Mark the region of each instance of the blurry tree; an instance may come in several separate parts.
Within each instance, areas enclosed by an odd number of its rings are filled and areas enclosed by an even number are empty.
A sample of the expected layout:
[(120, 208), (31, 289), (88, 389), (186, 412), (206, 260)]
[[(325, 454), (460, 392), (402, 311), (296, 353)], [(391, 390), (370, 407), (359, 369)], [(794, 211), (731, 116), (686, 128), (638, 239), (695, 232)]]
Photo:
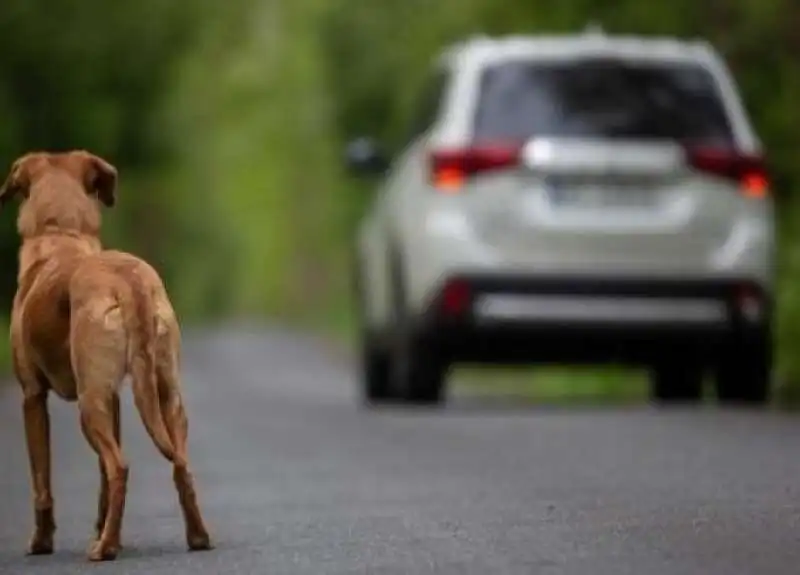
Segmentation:
[[(169, 160), (171, 139), (151, 123), (167, 88), (177, 60), (190, 43), (191, 35), (203, 13), (204, 2), (163, 2), (159, 0), (119, 0), (112, 5), (96, 0), (2, 0), (0, 11), (0, 169), (5, 173), (14, 157), (34, 149), (86, 148), (104, 156), (119, 168), (124, 188), (129, 174), (158, 167)], [(13, 224), (16, 209), (7, 209), (0, 223), (0, 257), (7, 262), (15, 261), (18, 244)], [(139, 235), (144, 228), (139, 207), (148, 201), (142, 196), (122, 194), (119, 221), (130, 221), (128, 232)], [(4, 309), (9, 305), (14, 287), (16, 266), (6, 265), (0, 273), (0, 300)], [(148, 231), (149, 238), (157, 234), (157, 230)]]
[[(338, 159), (344, 141), (357, 134), (372, 134), (391, 148), (400, 142), (418, 88), (430, 62), (444, 45), (472, 35), (575, 31), (594, 21), (611, 32), (706, 37), (725, 54), (733, 69), (774, 166), (782, 240), (778, 326), (781, 371), (800, 392), (800, 355), (792, 352), (800, 336), (800, 262), (800, 165), (794, 159), (800, 146), (800, 35), (800, 4), (795, 0), (434, 0), (230, 0), (224, 3), (210, 0), (118, 0), (112, 4), (92, 0), (2, 0), (0, 8), (0, 165), (28, 149), (85, 147), (102, 154), (121, 168), (120, 207), (109, 214), (105, 232), (113, 243), (146, 255), (164, 274), (178, 308), (194, 317), (264, 314), (315, 318), (346, 309), (347, 277), (346, 259), (355, 221), (370, 198), (362, 185), (345, 178)], [(15, 209), (0, 213), (0, 257), (15, 262), (17, 242), (12, 223)], [(0, 275), (0, 299), (7, 310), (16, 266), (6, 265)]]

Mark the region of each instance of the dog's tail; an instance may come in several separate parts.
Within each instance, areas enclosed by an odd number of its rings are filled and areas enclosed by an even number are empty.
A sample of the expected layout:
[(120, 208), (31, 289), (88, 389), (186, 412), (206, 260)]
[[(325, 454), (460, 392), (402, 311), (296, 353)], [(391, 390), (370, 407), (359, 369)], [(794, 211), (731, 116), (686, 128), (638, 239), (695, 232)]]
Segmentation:
[(131, 284), (132, 308), (128, 324), (130, 328), (130, 363), (135, 403), (145, 427), (158, 449), (167, 460), (174, 461), (175, 450), (165, 424), (161, 409), (159, 388), (156, 369), (157, 316), (151, 295), (147, 292), (148, 288), (135, 272), (132, 276), (136, 280)]

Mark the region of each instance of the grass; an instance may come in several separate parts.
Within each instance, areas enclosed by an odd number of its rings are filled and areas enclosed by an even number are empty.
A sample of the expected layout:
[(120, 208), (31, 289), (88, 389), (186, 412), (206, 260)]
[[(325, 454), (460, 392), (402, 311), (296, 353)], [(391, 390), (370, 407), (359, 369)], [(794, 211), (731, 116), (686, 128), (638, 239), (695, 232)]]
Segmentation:
[(455, 389), (473, 396), (486, 396), (512, 398), (516, 400), (546, 403), (600, 403), (622, 404), (641, 403), (647, 399), (648, 382), (645, 374), (620, 368), (554, 367), (530, 368), (457, 368), (452, 375)]

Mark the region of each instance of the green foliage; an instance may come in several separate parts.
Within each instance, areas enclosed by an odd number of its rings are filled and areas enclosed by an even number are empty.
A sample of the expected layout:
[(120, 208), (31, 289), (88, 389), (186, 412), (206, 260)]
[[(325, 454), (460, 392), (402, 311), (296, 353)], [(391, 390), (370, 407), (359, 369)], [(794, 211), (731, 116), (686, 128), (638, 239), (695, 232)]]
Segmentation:
[[(794, 156), (800, 146), (800, 44), (793, 25), (800, 17), (800, 6), (792, 0), (676, 0), (647, 3), (639, 0), (421, 0), (231, 0), (225, 4), (210, 1), (117, 0), (112, 7), (95, 0), (3, 0), (0, 9), (0, 159), (8, 165), (15, 155), (34, 148), (88, 147), (112, 160), (121, 170), (120, 207), (107, 215), (106, 241), (144, 255), (162, 270), (179, 311), (187, 320), (267, 314), (291, 320), (324, 320), (347, 324), (348, 258), (353, 226), (368, 201), (367, 186), (345, 178), (338, 159), (344, 142), (354, 135), (373, 134), (391, 148), (401, 142), (420, 82), (431, 60), (444, 45), (472, 35), (574, 31), (596, 21), (612, 32), (706, 37), (724, 52), (743, 90), (745, 100), (773, 160), (781, 217), (781, 266), (778, 334), (781, 372), (800, 391), (800, 358), (793, 345), (800, 335), (800, 292), (793, 288), (800, 276), (800, 198), (795, 191), (800, 175)], [(0, 257), (14, 262), (17, 246), (11, 209), (0, 215)], [(0, 296), (7, 306), (14, 286), (13, 265), (0, 275)]]
[[(192, 33), (203, 18), (204, 2), (162, 2), (158, 0), (121, 0), (111, 9), (98, 0), (5, 0), (0, 7), (0, 114), (4, 130), (0, 131), (0, 161), (5, 171), (16, 156), (34, 149), (86, 148), (104, 156), (118, 167), (122, 175), (120, 206), (112, 218), (121, 225), (106, 228), (124, 230), (116, 234), (122, 246), (134, 247), (152, 257), (160, 248), (157, 220), (172, 219), (159, 198), (142, 194), (130, 184), (149, 170), (159, 169), (173, 161), (170, 153), (173, 135), (160, 131), (152, 120), (170, 86), (175, 66), (193, 40)], [(0, 222), (0, 255), (8, 262), (15, 261), (18, 242), (13, 223), (14, 209), (8, 209)], [(0, 277), (0, 297), (6, 310), (15, 285), (15, 266), (7, 265)]]

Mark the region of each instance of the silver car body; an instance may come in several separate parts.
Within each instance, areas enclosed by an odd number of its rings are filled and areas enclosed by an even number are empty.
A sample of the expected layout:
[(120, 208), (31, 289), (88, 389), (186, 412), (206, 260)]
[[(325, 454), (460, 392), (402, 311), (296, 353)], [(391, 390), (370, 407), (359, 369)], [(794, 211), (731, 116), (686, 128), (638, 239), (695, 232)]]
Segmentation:
[[(687, 161), (685, 148), (675, 142), (626, 140), (613, 141), (576, 137), (531, 137), (521, 144), (517, 165), (480, 173), (462, 183), (457, 193), (441, 193), (430, 180), (430, 151), (458, 149), (472, 144), (483, 72), (495, 64), (507, 62), (568, 62), (598, 56), (632, 62), (687, 63), (706, 71), (712, 80), (727, 119), (735, 151), (744, 156), (759, 156), (762, 151), (728, 67), (714, 49), (702, 41), (612, 36), (591, 30), (579, 35), (475, 38), (446, 50), (434, 63), (431, 76), (439, 89), (428, 106), (429, 119), (394, 158), (358, 231), (356, 252), (364, 322), (375, 331), (389, 326), (393, 316), (393, 272), (402, 275), (405, 314), (422, 315), (446, 278), (461, 273), (498, 276), (642, 277), (692, 280), (729, 279), (753, 281), (768, 294), (773, 290), (774, 208), (768, 192), (752, 198), (740, 192), (740, 183), (694, 168)], [(578, 306), (568, 298), (551, 298), (543, 305), (496, 302), (492, 312), (507, 318), (517, 313), (559, 321), (580, 321), (582, 317), (653, 318), (660, 314), (673, 320), (684, 314), (687, 321), (711, 319), (715, 310), (702, 302), (681, 302), (682, 307), (651, 301), (636, 308), (637, 301), (615, 309), (613, 302), (594, 302), (595, 306)]]

